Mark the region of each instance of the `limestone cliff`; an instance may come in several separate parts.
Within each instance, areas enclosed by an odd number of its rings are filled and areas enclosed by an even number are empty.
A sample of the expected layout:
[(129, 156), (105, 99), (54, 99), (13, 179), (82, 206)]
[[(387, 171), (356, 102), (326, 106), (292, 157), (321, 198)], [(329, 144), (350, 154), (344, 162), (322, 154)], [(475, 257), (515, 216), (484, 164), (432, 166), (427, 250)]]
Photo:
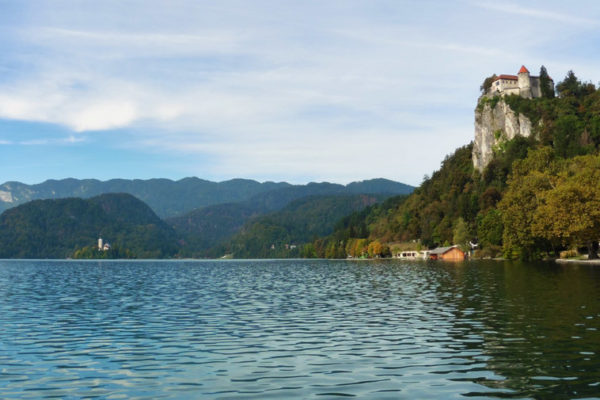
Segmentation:
[(518, 135), (526, 137), (531, 136), (531, 123), (529, 119), (522, 114), (517, 115), (502, 98), (484, 98), (479, 99), (478, 106), (475, 111), (475, 136), (472, 156), (474, 167), (481, 172), (482, 172), (492, 159), (494, 150), (501, 142), (512, 139)]

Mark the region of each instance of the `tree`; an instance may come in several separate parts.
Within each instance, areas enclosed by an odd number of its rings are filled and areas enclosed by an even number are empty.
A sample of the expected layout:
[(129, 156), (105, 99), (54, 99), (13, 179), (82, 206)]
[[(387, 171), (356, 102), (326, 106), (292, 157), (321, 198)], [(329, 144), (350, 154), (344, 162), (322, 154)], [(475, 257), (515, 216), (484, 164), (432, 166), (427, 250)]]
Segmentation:
[(502, 238), (504, 227), (502, 221), (502, 216), (499, 210), (495, 209), (491, 209), (485, 214), (480, 214), (478, 217), (478, 236), (479, 240), (484, 247), (489, 246), (498, 246), (502, 244)]
[(554, 123), (554, 147), (557, 154), (563, 157), (571, 157), (580, 154), (584, 150), (580, 144), (580, 138), (582, 130), (583, 121), (575, 115), (567, 114), (557, 118)]
[(482, 93), (483, 94), (487, 93), (491, 87), (493, 82), (497, 79), (497, 75), (495, 73), (494, 75), (487, 77), (482, 84), (481, 83), (480, 89)]
[(383, 248), (382, 244), (379, 241), (375, 240), (368, 245), (368, 251), (369, 257), (373, 258), (374, 257), (378, 257), (382, 256), (382, 252)]
[(587, 246), (589, 259), (598, 259), (598, 241), (600, 234), (600, 156), (589, 155), (577, 157), (565, 163), (563, 168), (555, 178), (551, 189), (540, 194), (541, 203), (534, 214), (532, 226), (532, 232), (553, 242), (566, 246)]
[(540, 82), (541, 94), (543, 98), (554, 98), (555, 94), (553, 85), (547, 72), (546, 68), (542, 65), (540, 70), (540, 74), (539, 76)]
[(523, 259), (535, 258), (540, 248), (546, 247), (532, 231), (533, 218), (540, 201), (539, 194), (551, 188), (550, 178), (555, 168), (555, 156), (551, 147), (544, 147), (538, 150), (530, 151), (527, 158), (514, 163), (513, 170), (507, 181), (508, 187), (502, 199), (497, 205), (502, 215), (502, 222), (504, 226), (503, 237), (503, 247), (505, 255), (509, 258), (519, 257)]
[(464, 252), (470, 249), (469, 242), (472, 236), (471, 235), (467, 224), (461, 216), (457, 222), (453, 231), (453, 241), (455, 245), (459, 245)]
[(578, 96), (581, 91), (582, 85), (581, 81), (577, 78), (572, 70), (569, 70), (564, 80), (560, 82), (556, 85), (556, 89), (558, 93), (559, 97), (574, 96)]

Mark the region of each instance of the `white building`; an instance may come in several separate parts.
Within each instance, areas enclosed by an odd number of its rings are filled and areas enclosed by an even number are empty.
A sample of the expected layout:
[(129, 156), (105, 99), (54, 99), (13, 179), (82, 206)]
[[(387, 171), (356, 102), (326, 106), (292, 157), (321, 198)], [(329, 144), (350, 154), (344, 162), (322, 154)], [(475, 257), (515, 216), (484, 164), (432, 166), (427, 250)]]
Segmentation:
[(401, 251), (396, 254), (396, 258), (405, 259), (426, 259), (429, 257), (429, 253), (431, 253), (427, 250), (425, 251), (409, 250), (407, 251)]
[(108, 251), (111, 247), (109, 243), (108, 242), (104, 243), (102, 238), (100, 237), (98, 240), (98, 250), (101, 251)]
[[(540, 82), (540, 78), (536, 76), (531, 76), (529, 72), (525, 66), (522, 66), (517, 75), (509, 75), (503, 74), (498, 76), (492, 83), (490, 88), (486, 94), (493, 96), (496, 95), (506, 95), (515, 94), (525, 98), (537, 98), (542, 96)], [(554, 90), (554, 81), (549, 77), (552, 90)]]

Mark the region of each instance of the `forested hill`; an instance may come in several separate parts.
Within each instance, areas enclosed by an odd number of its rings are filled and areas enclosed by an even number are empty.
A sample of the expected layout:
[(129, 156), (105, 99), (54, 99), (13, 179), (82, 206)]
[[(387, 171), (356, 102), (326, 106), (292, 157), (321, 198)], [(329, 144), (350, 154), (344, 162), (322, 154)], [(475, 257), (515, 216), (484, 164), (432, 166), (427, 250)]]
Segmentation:
[(249, 221), (229, 242), (221, 252), (230, 254), (237, 258), (283, 258), (288, 257), (315, 256), (309, 249), (300, 246), (332, 232), (335, 224), (342, 218), (354, 212), (379, 202), (389, 196), (386, 195), (351, 194), (344, 195), (311, 196), (294, 201), (281, 210)]
[[(319, 256), (343, 256), (355, 251), (356, 255), (371, 253), (369, 245), (382, 251), (403, 242), (425, 247), (454, 244), (469, 248), (469, 242), (478, 243), (477, 255), (529, 258), (552, 257), (565, 250), (586, 250), (591, 258), (596, 256), (597, 242), (600, 236), (600, 91), (591, 83), (582, 82), (570, 71), (566, 78), (556, 85), (557, 97), (551, 92), (540, 98), (527, 99), (516, 96), (507, 96), (503, 98), (481, 98), (481, 102), (497, 103), (503, 101), (518, 115), (522, 114), (531, 122), (532, 134), (527, 138), (517, 136), (511, 140), (501, 140), (494, 149), (493, 159), (481, 173), (474, 169), (472, 158), (472, 144), (458, 149), (442, 162), (441, 168), (424, 181), (404, 202), (388, 203), (386, 210), (377, 205), (370, 212), (353, 215), (329, 237), (313, 243)], [(504, 132), (497, 132), (500, 139)]]
[[(204, 207), (183, 216), (169, 219), (165, 222), (158, 217), (149, 206), (131, 194), (105, 194), (87, 199), (77, 198), (34, 200), (5, 211), (0, 216), (0, 258), (63, 258), (67, 257), (88, 258), (145, 258), (221, 256), (224, 244), (252, 218), (276, 211), (298, 199), (326, 195), (342, 196), (340, 200), (329, 205), (337, 209), (331, 215), (340, 217), (358, 208), (350, 205), (343, 198), (343, 194), (365, 191), (376, 193), (368, 199), (378, 199), (413, 190), (410, 186), (382, 179), (342, 185), (323, 183), (312, 183), (305, 185), (274, 184), (275, 189), (255, 194), (243, 202), (218, 204)], [(109, 252), (98, 252), (95, 247), (100, 235), (114, 246)], [(247, 186), (263, 185), (252, 181), (239, 181), (242, 193), (235, 196), (248, 196)], [(309, 206), (297, 211), (296, 219), (309, 218), (312, 211)], [(177, 197), (177, 193), (165, 191), (157, 197)], [(320, 210), (322, 206), (314, 200), (308, 203)], [(328, 233), (323, 230), (317, 230), (315, 235)], [(81, 189), (74, 179), (70, 184)], [(324, 227), (333, 222), (326, 219)]]
[(162, 218), (167, 218), (183, 215), (188, 212), (211, 205), (256, 201), (261, 202), (270, 210), (281, 208), (294, 199), (308, 195), (339, 193), (379, 193), (402, 194), (410, 193), (414, 187), (384, 179), (376, 179), (352, 183), (346, 186), (326, 183), (312, 183), (305, 185), (293, 185), (283, 182), (268, 182), (260, 183), (253, 180), (237, 179), (221, 182), (213, 182), (196, 178), (187, 178), (176, 181), (165, 179), (134, 180), (118, 179), (103, 181), (92, 179), (79, 180), (75, 179), (49, 180), (39, 184), (29, 185), (17, 182), (6, 182), (0, 186), (0, 212), (35, 199), (53, 199), (74, 197), (87, 198), (106, 193), (129, 193), (145, 202)]
[[(0, 258), (64, 258), (77, 256), (88, 258), (160, 258), (173, 256), (177, 253), (176, 236), (172, 228), (166, 224), (145, 204), (129, 194), (107, 194), (87, 199), (74, 198), (50, 200), (35, 200), (8, 210), (0, 215)], [(99, 236), (112, 245), (112, 250), (105, 252), (98, 252), (96, 248)]]
[[(377, 195), (379, 199), (398, 194), (406, 194), (411, 193), (414, 187), (384, 179), (374, 179), (344, 185), (325, 183), (310, 183), (306, 185), (293, 185), (258, 194), (243, 202), (212, 205), (166, 220), (177, 232), (184, 245), (182, 251), (185, 256), (203, 257), (209, 255), (217, 255), (217, 253), (207, 251), (230, 240), (245, 224), (253, 218), (280, 210), (296, 200), (318, 196), (341, 196), (353, 194), (362, 194)], [(340, 210), (351, 212), (343, 201), (339, 201)]]

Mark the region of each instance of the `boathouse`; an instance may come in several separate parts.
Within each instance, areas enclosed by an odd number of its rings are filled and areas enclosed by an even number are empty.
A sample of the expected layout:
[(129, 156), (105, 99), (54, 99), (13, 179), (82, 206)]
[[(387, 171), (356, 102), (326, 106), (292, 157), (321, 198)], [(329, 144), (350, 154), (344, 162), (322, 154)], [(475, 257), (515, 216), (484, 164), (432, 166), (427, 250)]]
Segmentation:
[(430, 251), (429, 258), (432, 260), (457, 261), (463, 261), (465, 258), (465, 253), (456, 246), (452, 246), (448, 247), (439, 247)]

